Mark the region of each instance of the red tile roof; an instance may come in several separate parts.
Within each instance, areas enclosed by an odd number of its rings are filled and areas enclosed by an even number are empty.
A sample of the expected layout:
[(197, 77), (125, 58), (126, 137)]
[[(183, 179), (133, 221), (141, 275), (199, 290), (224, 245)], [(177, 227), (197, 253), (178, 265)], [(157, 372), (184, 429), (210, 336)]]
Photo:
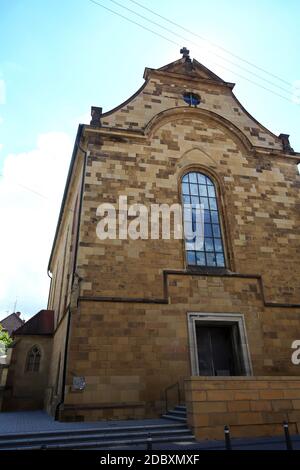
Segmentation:
[(54, 310), (42, 310), (36, 314), (20, 327), (13, 333), (14, 336), (19, 335), (52, 335), (54, 331)]

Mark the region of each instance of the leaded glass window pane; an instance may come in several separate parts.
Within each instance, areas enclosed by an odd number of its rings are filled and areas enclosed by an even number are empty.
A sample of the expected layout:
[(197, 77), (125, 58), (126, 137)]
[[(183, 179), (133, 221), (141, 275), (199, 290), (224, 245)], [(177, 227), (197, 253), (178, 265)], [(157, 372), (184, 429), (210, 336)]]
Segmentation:
[(197, 174), (195, 173), (189, 173), (189, 182), (192, 183), (197, 183)]
[(208, 186), (207, 190), (208, 189), (209, 198), (210, 197), (216, 197), (215, 192), (215, 190), (213, 186)]
[(212, 223), (214, 223), (218, 224), (219, 223), (218, 212), (216, 211), (212, 211), (212, 210), (210, 211), (211, 219)]
[[(183, 204), (202, 204), (204, 209), (203, 213), (204, 217), (204, 243), (200, 250), (192, 240), (186, 240), (185, 244), (187, 260), (188, 265), (194, 265), (212, 267), (225, 267), (224, 249), (221, 232), (215, 186), (212, 180), (204, 174), (197, 172), (190, 172), (182, 177), (182, 194)], [(192, 230), (199, 230), (196, 224), (194, 211), (184, 207), (184, 220), (192, 223)]]
[(196, 254), (196, 261), (197, 265), (204, 266), (206, 265), (206, 261), (205, 252), (203, 251), (197, 251)]
[(201, 204), (203, 204), (205, 210), (209, 210), (208, 198), (204, 197), (201, 197)]
[(195, 253), (197, 252), (193, 251), (188, 251), (187, 254), (188, 264), (193, 265), (197, 264), (195, 262)]
[(215, 198), (210, 197), (209, 200), (210, 211), (211, 210), (217, 210), (217, 203)]
[(211, 267), (215, 267), (216, 265), (216, 258), (214, 254), (212, 253), (207, 253), (207, 266)]
[(212, 228), (211, 224), (209, 224), (205, 223), (204, 226), (204, 236), (207, 237), (212, 237)]
[(205, 210), (204, 213), (204, 223), (211, 223), (211, 211), (207, 210)]
[(198, 185), (196, 184), (190, 184), (190, 188), (192, 196), (193, 195), (198, 195)]
[(183, 183), (182, 186), (182, 190), (183, 194), (190, 194), (189, 184), (187, 183)]
[(197, 179), (199, 184), (203, 184), (206, 185), (207, 183), (206, 184), (206, 179), (205, 175), (201, 174), (202, 173), (197, 173)]
[(183, 198), (183, 202), (186, 204), (189, 204), (191, 202), (190, 197), (189, 195), (183, 195), (182, 198)]
[(205, 185), (201, 185), (200, 184), (199, 189), (200, 196), (205, 197), (207, 197), (207, 186)]

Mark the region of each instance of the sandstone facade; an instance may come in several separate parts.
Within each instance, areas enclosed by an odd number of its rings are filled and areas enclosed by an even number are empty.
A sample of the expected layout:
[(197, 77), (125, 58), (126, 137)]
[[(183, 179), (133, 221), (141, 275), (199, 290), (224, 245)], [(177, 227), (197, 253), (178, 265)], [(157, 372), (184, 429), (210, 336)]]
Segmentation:
[[(244, 332), (242, 348), (247, 358), (246, 374), (271, 377), (298, 376), (300, 367), (291, 363), (291, 344), (300, 334), (300, 291), (298, 282), (300, 270), (299, 196), (300, 178), (297, 167), (300, 155), (291, 150), (285, 135), (277, 137), (250, 116), (233, 94), (233, 84), (225, 82), (196, 61), (185, 57), (158, 70), (145, 69), (144, 84), (133, 97), (112, 111), (102, 114), (101, 108), (93, 108), (92, 124), (79, 126), (58, 225), (49, 264), (52, 279), (48, 308), (55, 310), (55, 332), (46, 402), (48, 411), (62, 419), (117, 419), (158, 416), (164, 409), (165, 388), (179, 381), (184, 394), (184, 380), (194, 374), (193, 365), (196, 345), (192, 337), (192, 319), (197, 326), (205, 314), (214, 315), (231, 325), (239, 320)], [(100, 240), (96, 233), (98, 221), (97, 208), (103, 202), (117, 205), (119, 196), (127, 196), (129, 204), (181, 204), (181, 179), (190, 171), (203, 173), (211, 178), (216, 187), (226, 264), (225, 268), (191, 266), (187, 264), (184, 242), (176, 239)], [(182, 97), (188, 92), (201, 97), (198, 107), (189, 107)], [(254, 382), (238, 377), (244, 388)], [(75, 385), (80, 378), (84, 385), (81, 390)]]

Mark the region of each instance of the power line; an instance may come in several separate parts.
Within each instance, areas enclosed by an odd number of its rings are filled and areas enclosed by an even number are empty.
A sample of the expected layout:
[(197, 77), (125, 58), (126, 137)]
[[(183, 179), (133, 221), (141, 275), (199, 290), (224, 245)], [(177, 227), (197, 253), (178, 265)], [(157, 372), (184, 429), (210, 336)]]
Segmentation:
[(236, 58), (261, 71), (292, 87), (291, 83), (272, 73), (263, 68), (258, 66), (236, 54), (221, 46), (211, 41), (196, 33), (165, 17), (159, 14), (153, 10), (141, 4), (135, 0), (128, 0), (130, 1), (138, 6), (143, 9), (148, 11), (154, 15), (179, 28), (205, 41), (215, 47), (222, 50), (227, 53)]
[(48, 198), (44, 195), (35, 190), (32, 189), (24, 185), (12, 180), (6, 176), (1, 173), (0, 172), (0, 177), (11, 180), (14, 184), (21, 187), (21, 188), (26, 190), (36, 195), (37, 195), (42, 198), (47, 200)]
[(234, 72), (226, 67), (223, 66), (219, 64), (217, 65), (223, 68), (223, 69), (235, 74), (238, 77), (248, 81), (249, 82), (275, 95), (284, 99), (290, 103), (292, 102), (290, 99), (285, 96), (281, 95), (281, 94), (276, 92), (276, 91), (271, 90), (263, 85), (259, 84), (256, 82), (248, 78), (243, 76), (236, 72)]
[[(109, 8), (100, 3), (95, 0), (88, 0), (92, 3), (112, 13), (117, 16), (121, 17), (129, 22), (138, 26), (145, 30), (150, 32), (180, 47), (181, 47), (181, 44), (168, 38), (137, 22), (129, 18), (124, 15)], [(220, 64), (213, 62), (213, 63), (234, 74), (245, 80), (246, 80), (255, 85), (275, 95), (284, 99), (290, 103), (292, 103), (290, 99), (264, 86), (229, 69), (225, 67)]]
[(150, 29), (127, 17), (101, 4), (94, 0), (88, 0), (92, 3), (120, 17), (148, 31), (166, 40), (178, 46), (179, 45), (180, 47), (180, 44)]
[[(44, 199), (44, 200), (48, 200), (49, 202), (53, 204), (55, 201), (50, 199), (49, 197), (44, 195), (45, 194), (40, 193), (37, 191), (14, 180), (1, 173), (0, 172), (0, 177), (1, 177), (10, 181), (14, 184), (20, 187), (25, 190), (30, 192), (37, 196), (38, 196)], [(68, 211), (74, 212), (74, 210), (69, 208), (68, 207)]]
[[(192, 40), (187, 38), (176, 32), (152, 20), (145, 16), (140, 14), (133, 10), (121, 4), (115, 0), (108, 0), (111, 2), (122, 8), (139, 17), (145, 20), (174, 35), (177, 37), (179, 37), (185, 41), (195, 45), (200, 48), (200, 44)], [(283, 91), (289, 95), (291, 95), (291, 91), (286, 89), (279, 85), (242, 66), (220, 55), (215, 52), (212, 52), (214, 55), (222, 60), (227, 62), (233, 65), (267, 83)]]

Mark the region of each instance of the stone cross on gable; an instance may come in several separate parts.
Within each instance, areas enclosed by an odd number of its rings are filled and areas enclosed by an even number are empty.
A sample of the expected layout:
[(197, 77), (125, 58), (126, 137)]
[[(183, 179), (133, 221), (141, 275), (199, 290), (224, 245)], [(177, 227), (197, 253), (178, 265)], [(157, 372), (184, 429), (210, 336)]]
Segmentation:
[(189, 59), (190, 59), (189, 54), (190, 51), (185, 47), (184, 47), (180, 49), (180, 53), (182, 54), (182, 58)]

